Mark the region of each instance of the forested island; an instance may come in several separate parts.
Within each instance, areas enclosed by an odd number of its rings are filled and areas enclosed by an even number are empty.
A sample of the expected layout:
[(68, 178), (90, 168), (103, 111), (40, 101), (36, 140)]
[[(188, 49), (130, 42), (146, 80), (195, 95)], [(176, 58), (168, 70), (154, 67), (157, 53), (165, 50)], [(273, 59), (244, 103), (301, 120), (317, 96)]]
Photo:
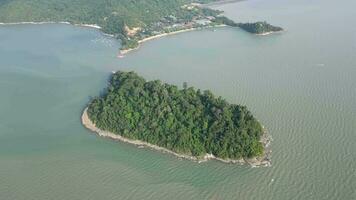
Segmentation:
[(196, 160), (218, 159), (224, 162), (239, 163), (249, 163), (253, 165), (269, 165), (269, 152), (266, 148), (269, 142), (266, 132), (260, 124), (246, 107), (229, 103), (221, 97), (216, 97), (209, 91), (196, 90), (184, 83), (182, 89), (158, 80), (152, 81), (147, 81), (133, 72), (116, 72), (111, 77), (106, 91), (102, 96), (92, 99), (82, 117), (83, 124), (100, 135), (139, 145), (145, 146), (171, 153), (180, 157)]
[(162, 1), (152, 0), (141, 0), (137, 1), (127, 0), (104, 0), (104, 1), (90, 0), (0, 0), (0, 23), (35, 22), (67, 22), (72, 24), (85, 25), (90, 25), (94, 27), (100, 27), (103, 32), (113, 36), (121, 41), (121, 53), (123, 54), (138, 47), (140, 42), (153, 38), (173, 33), (200, 28), (226, 25), (230, 26), (239, 27), (251, 33), (261, 34), (274, 31), (273, 27), (258, 22), (254, 24), (244, 24), (236, 23), (229, 19), (222, 16), (222, 11), (214, 10), (202, 5), (206, 3), (217, 2), (221, 2), (221, 0), (166, 0)]

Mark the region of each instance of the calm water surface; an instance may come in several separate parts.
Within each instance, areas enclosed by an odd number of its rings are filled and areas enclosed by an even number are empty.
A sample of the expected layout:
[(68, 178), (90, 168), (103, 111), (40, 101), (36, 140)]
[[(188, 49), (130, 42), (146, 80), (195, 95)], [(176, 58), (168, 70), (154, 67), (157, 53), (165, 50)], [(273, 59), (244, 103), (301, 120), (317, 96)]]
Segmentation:
[[(252, 0), (239, 3), (215, 6), (237, 21), (247, 21), (264, 20), (286, 28), (286, 33), (262, 37), (253, 36), (238, 29), (228, 28), (190, 32), (145, 43), (141, 48), (122, 59), (116, 57), (119, 44), (96, 30), (65, 25), (42, 25), (0, 26), (0, 200), (34, 199), (226, 199), (356, 199), (356, 39), (354, 21), (356, 17), (355, 2), (350, 0), (342, 2), (317, 0), (313, 1)], [(185, 81), (198, 88), (208, 89), (232, 102), (247, 105), (273, 136), (273, 166), (268, 168), (251, 168), (244, 166), (228, 165), (213, 161), (200, 164), (175, 158), (168, 155), (97, 137), (82, 127), (80, 123), (80, 113), (90, 97), (99, 94), (112, 70), (134, 70), (148, 79), (160, 79), (166, 82), (180, 85)]]

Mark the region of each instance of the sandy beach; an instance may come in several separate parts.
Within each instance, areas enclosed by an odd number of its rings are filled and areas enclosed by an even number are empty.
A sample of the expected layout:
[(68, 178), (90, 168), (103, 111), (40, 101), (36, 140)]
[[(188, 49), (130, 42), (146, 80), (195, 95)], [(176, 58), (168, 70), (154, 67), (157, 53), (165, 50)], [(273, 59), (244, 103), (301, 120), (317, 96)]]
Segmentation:
[(124, 55), (134, 50), (135, 50), (139, 49), (140, 45), (145, 42), (156, 39), (163, 37), (177, 34), (192, 31), (200, 29), (211, 28), (227, 27), (225, 26), (228, 26), (224, 24), (220, 24), (222, 25), (210, 26), (199, 28), (191, 28), (177, 31), (166, 33), (164, 33), (148, 37), (138, 41), (139, 45), (139, 46), (135, 48), (129, 49), (120, 50), (120, 54), (123, 55)]
[(98, 29), (102, 29), (103, 28), (95, 24), (75, 24), (75, 26), (80, 26), (85, 27)]
[(269, 148), (270, 143), (272, 139), (266, 134), (261, 138), (261, 142), (262, 142), (265, 148), (265, 152), (263, 156), (256, 158), (235, 160), (231, 159), (226, 159), (218, 158), (211, 154), (206, 154), (204, 157), (200, 158), (194, 156), (179, 154), (168, 149), (142, 141), (138, 140), (129, 139), (113, 133), (111, 132), (102, 130), (96, 127), (95, 125), (89, 118), (87, 111), (88, 108), (85, 108), (81, 117), (81, 121), (84, 127), (85, 127), (91, 131), (102, 137), (104, 137), (135, 145), (140, 148), (145, 147), (173, 155), (179, 158), (190, 160), (198, 162), (204, 162), (210, 160), (215, 160), (220, 161), (225, 163), (242, 164), (248, 164), (253, 167), (266, 166), (264, 167), (271, 166), (270, 158), (269, 157), (271, 152)]

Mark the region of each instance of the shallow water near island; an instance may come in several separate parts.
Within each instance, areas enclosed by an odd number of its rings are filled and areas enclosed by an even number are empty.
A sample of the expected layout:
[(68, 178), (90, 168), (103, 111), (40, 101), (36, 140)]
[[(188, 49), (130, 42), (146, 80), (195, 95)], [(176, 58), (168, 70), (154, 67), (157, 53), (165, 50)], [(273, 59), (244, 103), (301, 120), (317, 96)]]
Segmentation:
[[(96, 30), (66, 25), (38, 25), (0, 26), (0, 200), (30, 199), (256, 199), (355, 199), (356, 179), (355, 175), (356, 101), (356, 27), (350, 25), (356, 17), (354, 10), (356, 3), (350, 0), (342, 3), (333, 1), (290, 1), (274, 0), (270, 1), (252, 0), (233, 4), (217, 5), (218, 9), (225, 10), (228, 16), (237, 21), (265, 20), (285, 28), (286, 32), (265, 37), (253, 36), (238, 29), (228, 28), (211, 29), (185, 33), (147, 42), (137, 51), (132, 52), (122, 59), (117, 58), (118, 43)], [(81, 126), (80, 121), (81, 112), (91, 97), (99, 94), (105, 86), (111, 71), (134, 70), (149, 80), (156, 79), (181, 86), (184, 81), (197, 88), (208, 89), (234, 103), (245, 104), (273, 135), (272, 150), (272, 168), (252, 168), (245, 166), (229, 165), (214, 161), (199, 163), (178, 159), (172, 156), (97, 137)]]

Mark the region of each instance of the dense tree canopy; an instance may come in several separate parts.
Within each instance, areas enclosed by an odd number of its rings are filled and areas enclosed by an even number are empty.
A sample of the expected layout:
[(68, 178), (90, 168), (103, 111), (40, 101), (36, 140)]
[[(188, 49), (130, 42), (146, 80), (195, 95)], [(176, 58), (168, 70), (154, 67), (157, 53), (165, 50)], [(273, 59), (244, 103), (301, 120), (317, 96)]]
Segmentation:
[(263, 150), (262, 144), (259, 141), (260, 137), (263, 132), (261, 125), (245, 107), (240, 105), (230, 104), (220, 97), (216, 98), (210, 91), (206, 91), (202, 92), (184, 84), (183, 90), (176, 86), (164, 83), (158, 80), (152, 81), (147, 81), (133, 72), (116, 72), (112, 76), (105, 94), (92, 100), (88, 107), (88, 115), (98, 128), (118, 134), (128, 138), (141, 140), (167, 148), (176, 152), (200, 157), (207, 153), (211, 153), (218, 157), (236, 159), (257, 156), (262, 154)]

